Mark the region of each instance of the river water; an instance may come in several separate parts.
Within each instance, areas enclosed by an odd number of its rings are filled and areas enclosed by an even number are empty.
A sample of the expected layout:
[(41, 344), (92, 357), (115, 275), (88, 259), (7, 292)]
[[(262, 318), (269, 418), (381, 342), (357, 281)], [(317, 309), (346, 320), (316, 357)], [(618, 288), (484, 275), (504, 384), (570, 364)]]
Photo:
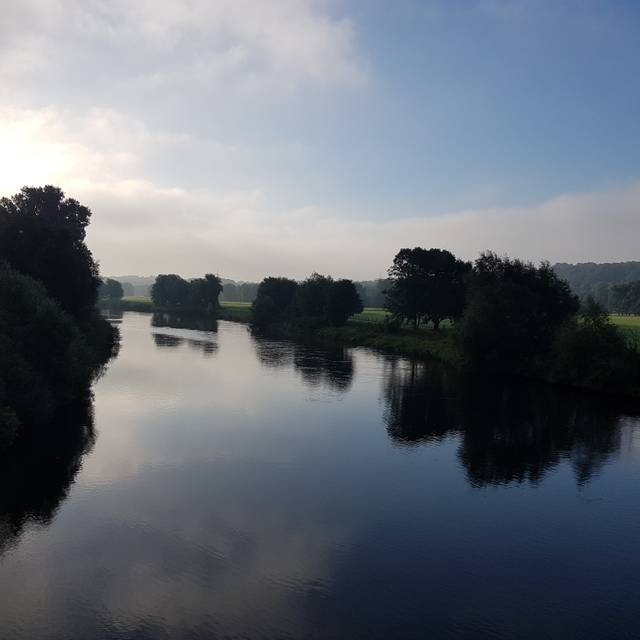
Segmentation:
[(0, 639), (301, 638), (378, 639), (429, 638), (640, 638), (640, 421), (633, 413), (594, 397), (546, 388), (466, 379), (435, 367), (361, 349), (321, 349), (252, 337), (245, 325), (223, 322), (196, 330), (152, 325), (150, 315), (125, 313), (120, 322), (123, 348), (94, 388), (93, 420), (85, 409), (67, 416), (69, 441), (4, 465), (0, 478)]

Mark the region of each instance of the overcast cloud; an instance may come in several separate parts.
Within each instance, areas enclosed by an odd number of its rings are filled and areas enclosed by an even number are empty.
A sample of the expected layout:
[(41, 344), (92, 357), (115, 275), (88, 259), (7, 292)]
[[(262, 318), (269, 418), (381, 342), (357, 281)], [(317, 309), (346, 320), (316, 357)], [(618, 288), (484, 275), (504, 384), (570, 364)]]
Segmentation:
[[(23, 185), (58, 184), (95, 211), (88, 241), (105, 274), (176, 272), (190, 276), (212, 271), (236, 279), (256, 279), (270, 273), (302, 277), (314, 270), (359, 278), (381, 276), (400, 246), (443, 246), (468, 259), (485, 249), (550, 261), (623, 260), (638, 259), (640, 168), (636, 153), (640, 129), (632, 114), (638, 90), (624, 74), (638, 72), (638, 49), (631, 36), (637, 15), (623, 12), (596, 15), (590, 3), (561, 3), (569, 12), (541, 12), (542, 2), (469, 2), (467, 9), (450, 12), (445, 3), (399, 2), (396, 8), (326, 0), (113, 1), (11, 0), (3, 3), (0, 48), (0, 193), (9, 195)], [(542, 36), (555, 36), (561, 31), (566, 55), (550, 61)], [(598, 62), (589, 71), (582, 52), (600, 45)], [(488, 28), (500, 57), (482, 48)], [(606, 65), (617, 57), (627, 65), (612, 72)]]

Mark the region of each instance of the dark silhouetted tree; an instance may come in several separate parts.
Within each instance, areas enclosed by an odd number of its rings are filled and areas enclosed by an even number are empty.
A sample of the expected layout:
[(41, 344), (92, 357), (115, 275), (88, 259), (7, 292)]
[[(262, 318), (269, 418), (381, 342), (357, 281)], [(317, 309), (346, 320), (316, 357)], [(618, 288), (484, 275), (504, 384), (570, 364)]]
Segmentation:
[(207, 274), (202, 278), (198, 278), (187, 281), (175, 274), (158, 275), (151, 289), (151, 296), (154, 306), (158, 309), (184, 310), (214, 312), (218, 307), (218, 297), (223, 288), (220, 279), (215, 275)]
[(258, 286), (257, 294), (252, 306), (252, 316), (254, 325), (262, 328), (292, 320), (295, 316), (296, 306), (296, 294), (298, 286), (296, 282), (290, 279), (282, 277), (267, 277)]
[(189, 296), (190, 290), (188, 281), (175, 274), (164, 274), (158, 275), (151, 289), (151, 295), (152, 301), (155, 307), (160, 309), (165, 308), (169, 309), (186, 308), (189, 303)]
[(67, 198), (61, 189), (50, 185), (43, 187), (25, 187), (13, 197), (0, 199), (0, 255), (5, 262), (19, 272), (30, 276), (43, 283), (49, 295), (59, 302), (65, 311), (78, 318), (86, 318), (92, 315), (100, 282), (97, 265), (84, 241), (87, 226), (92, 212), (73, 198)]
[(387, 292), (386, 306), (395, 318), (411, 324), (416, 330), (422, 322), (433, 322), (434, 328), (438, 328), (443, 319), (457, 318), (462, 314), (464, 306), (464, 277), (471, 267), (468, 263), (457, 259), (450, 252), (440, 249), (425, 249), (417, 247), (413, 249), (404, 248), (398, 252), (388, 272), (391, 282)]
[(559, 278), (548, 263), (543, 263), (539, 266), (487, 252), (481, 255), (475, 264), (467, 283), (467, 304), (460, 328), (463, 348), (471, 364), (490, 370), (529, 373), (544, 363), (555, 334), (564, 323), (577, 313), (579, 306), (578, 297), (571, 292), (568, 284)]
[(192, 279), (189, 283), (189, 297), (188, 304), (190, 308), (194, 309), (205, 310), (209, 313), (217, 310), (219, 305), (218, 301), (219, 295), (222, 290), (222, 285), (220, 279), (216, 276), (211, 274), (207, 274), (202, 278)]
[(332, 282), (329, 288), (326, 315), (330, 324), (341, 326), (345, 324), (350, 316), (363, 312), (363, 303), (352, 280), (342, 279)]
[(315, 318), (322, 321), (326, 316), (329, 293), (333, 280), (330, 278), (317, 273), (314, 273), (300, 284), (297, 289), (297, 297), (296, 299), (298, 315), (307, 318)]

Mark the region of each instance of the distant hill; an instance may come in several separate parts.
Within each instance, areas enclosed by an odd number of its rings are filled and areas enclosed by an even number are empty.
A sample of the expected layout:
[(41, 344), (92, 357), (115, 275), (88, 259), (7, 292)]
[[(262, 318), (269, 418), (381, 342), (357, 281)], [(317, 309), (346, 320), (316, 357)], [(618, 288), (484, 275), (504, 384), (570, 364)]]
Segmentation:
[(558, 263), (553, 266), (554, 271), (562, 278), (568, 282), (574, 292), (582, 298), (592, 296), (600, 303), (611, 311), (627, 312), (630, 302), (628, 301), (622, 306), (621, 298), (631, 295), (635, 296), (636, 287), (627, 288), (620, 286), (640, 282), (640, 261), (629, 261), (616, 263), (580, 263), (576, 264)]
[[(113, 279), (118, 281), (123, 285), (124, 295), (147, 296), (150, 294), (150, 289), (155, 281), (156, 275), (150, 276), (126, 275), (124, 276), (109, 276)], [(127, 284), (131, 287), (126, 286)]]

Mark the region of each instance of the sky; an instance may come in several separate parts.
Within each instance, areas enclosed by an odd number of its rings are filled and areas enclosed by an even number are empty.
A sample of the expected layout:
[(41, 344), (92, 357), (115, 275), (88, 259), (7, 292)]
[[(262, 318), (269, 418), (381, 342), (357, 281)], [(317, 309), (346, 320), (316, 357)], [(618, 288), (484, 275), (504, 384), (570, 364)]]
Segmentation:
[(257, 280), (269, 274), (303, 278), (314, 271), (359, 279), (383, 277), (397, 250), (405, 246), (443, 247), (468, 260), (489, 249), (536, 261), (618, 261), (640, 259), (640, 4), (635, 0), (205, 0), (3, 0), (0, 24), (0, 195), (11, 195), (24, 185), (56, 184), (94, 211), (87, 241), (105, 275), (178, 273), (188, 278), (210, 272), (240, 280)]

